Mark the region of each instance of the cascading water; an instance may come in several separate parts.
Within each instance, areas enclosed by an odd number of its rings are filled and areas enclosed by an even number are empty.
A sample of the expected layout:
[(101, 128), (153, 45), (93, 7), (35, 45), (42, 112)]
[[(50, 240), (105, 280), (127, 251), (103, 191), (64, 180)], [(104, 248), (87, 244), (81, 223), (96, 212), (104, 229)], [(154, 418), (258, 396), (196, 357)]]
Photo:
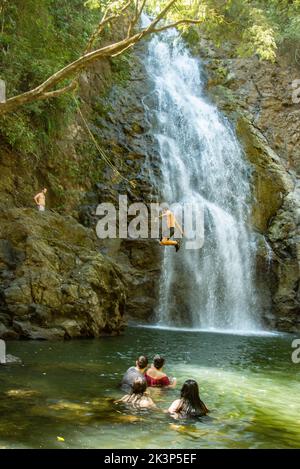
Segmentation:
[(159, 304), (157, 312), (157, 321), (162, 325), (211, 329), (254, 330), (259, 328), (259, 322), (256, 317), (257, 301), (252, 275), (252, 262), (254, 255), (254, 243), (247, 225), (249, 213), (250, 192), (249, 183), (250, 169), (245, 160), (240, 146), (230, 125), (204, 95), (200, 61), (190, 56), (178, 34), (174, 29), (153, 38), (150, 42), (148, 55), (145, 61), (145, 66), (157, 97), (155, 109), (150, 109), (153, 120), (153, 132), (159, 146), (162, 180), (157, 180), (163, 200), (169, 203), (203, 203), (205, 215), (205, 239), (203, 247), (198, 250), (186, 250), (184, 244), (178, 254), (173, 247), (162, 248), (164, 253)]

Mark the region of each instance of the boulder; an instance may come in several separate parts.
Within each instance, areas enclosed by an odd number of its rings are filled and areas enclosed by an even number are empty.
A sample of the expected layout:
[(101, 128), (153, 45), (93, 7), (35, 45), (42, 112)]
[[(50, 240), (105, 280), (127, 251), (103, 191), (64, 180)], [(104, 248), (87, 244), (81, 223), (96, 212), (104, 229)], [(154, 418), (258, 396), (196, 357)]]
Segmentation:
[(126, 296), (122, 275), (116, 265), (98, 252), (96, 238), (93, 232), (85, 228), (71, 217), (64, 217), (50, 211), (40, 213), (32, 209), (10, 209), (0, 212), (0, 238), (5, 241), (0, 244), (0, 337), (48, 340), (56, 340), (83, 336), (88, 337), (96, 337), (102, 334), (110, 334), (120, 333), (124, 327), (125, 302)]

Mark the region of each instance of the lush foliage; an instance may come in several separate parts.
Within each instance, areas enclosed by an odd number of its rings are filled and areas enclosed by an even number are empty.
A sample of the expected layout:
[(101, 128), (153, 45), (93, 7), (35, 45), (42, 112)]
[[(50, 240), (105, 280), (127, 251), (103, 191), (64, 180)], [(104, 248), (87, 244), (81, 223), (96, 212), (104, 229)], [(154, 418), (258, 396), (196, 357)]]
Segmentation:
[(29, 89), (43, 80), (55, 70), (78, 57), (81, 53), (88, 38), (97, 22), (99, 15), (83, 7), (83, 0), (44, 0), (40, 1), (32, 0), (4, 0), (1, 15), (2, 30), (0, 36), (0, 47), (1, 59), (0, 72), (6, 80), (9, 94)]
[[(31, 89), (57, 70), (81, 55), (105, 8), (109, 5), (111, 13), (117, 12), (126, 4), (126, 0), (26, 0), (1, 0), (0, 7), (0, 77), (6, 81), (8, 97)], [(300, 0), (176, 0), (162, 22), (170, 22), (185, 18), (198, 18), (202, 24), (190, 28), (186, 25), (179, 26), (184, 33), (197, 40), (202, 31), (218, 44), (229, 38), (238, 55), (247, 56), (256, 54), (263, 60), (275, 61), (279, 48), (284, 48), (296, 54), (300, 49)], [(17, 113), (0, 118), (0, 132), (11, 145), (28, 153), (34, 153), (41, 149), (41, 141), (47, 143), (52, 136), (59, 132), (61, 120), (65, 123), (67, 116), (72, 116), (73, 105), (68, 95), (53, 100), (31, 104)], [(150, 15), (154, 15), (167, 4), (169, 0), (146, 0), (145, 8)], [(128, 75), (126, 57), (121, 56), (119, 60), (124, 64), (121, 78)], [(109, 24), (103, 32), (109, 33)], [(133, 6), (126, 14), (133, 11)]]
[[(99, 14), (84, 7), (83, 0), (44, 0), (2, 0), (0, 11), (0, 76), (6, 83), (8, 96), (14, 95), (34, 87), (60, 67), (73, 60), (81, 54), (89, 37), (97, 22)], [(56, 100), (31, 104), (17, 113), (3, 117), (0, 121), (0, 133), (12, 146), (26, 153), (36, 153), (49, 146), (49, 141), (60, 131), (61, 121), (65, 122), (72, 114), (73, 104), (69, 96), (62, 96)]]
[[(256, 54), (263, 60), (275, 61), (279, 47), (295, 53), (300, 50), (300, 0), (177, 0), (162, 21), (176, 21), (182, 18), (196, 18), (202, 21), (201, 30), (206, 32), (212, 39), (219, 43), (228, 38), (235, 43), (237, 55), (248, 56)], [(169, 0), (147, 0), (145, 8), (150, 15), (156, 13), (167, 4)], [(91, 9), (103, 8), (104, 3), (109, 4), (109, 0), (105, 2), (101, 0), (88, 0), (84, 3)], [(194, 29), (199, 29), (199, 25), (193, 28), (186, 24), (178, 27), (185, 33)], [(126, 1), (119, 0), (110, 2), (113, 8), (119, 8)]]
[(289, 42), (295, 50), (299, 47), (300, 41), (300, 0), (231, 0), (226, 2), (225, 19), (229, 26), (228, 30), (232, 35), (236, 34), (236, 38), (239, 42), (237, 49), (238, 54), (249, 56), (255, 53), (262, 59), (274, 61), (278, 52), (278, 48), (282, 46), (287, 46)]
[[(290, 49), (294, 52), (300, 49), (300, 0), (178, 0), (167, 16), (171, 19), (177, 19), (184, 16), (202, 19), (201, 31), (205, 31), (209, 37), (219, 43), (227, 39), (231, 40), (235, 45), (237, 54), (243, 56), (249, 56), (256, 54), (263, 60), (275, 61), (279, 47)], [(166, 0), (149, 0), (147, 3), (149, 12), (155, 11), (161, 5), (166, 3)], [(187, 25), (180, 27), (186, 31)], [(200, 28), (197, 26), (191, 29)]]

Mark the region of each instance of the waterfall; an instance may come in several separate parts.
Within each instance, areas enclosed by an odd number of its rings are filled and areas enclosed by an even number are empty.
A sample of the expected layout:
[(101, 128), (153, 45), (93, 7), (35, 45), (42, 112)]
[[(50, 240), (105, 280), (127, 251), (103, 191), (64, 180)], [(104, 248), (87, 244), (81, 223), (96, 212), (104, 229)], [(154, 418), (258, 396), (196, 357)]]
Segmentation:
[(162, 200), (170, 203), (201, 202), (204, 208), (205, 238), (203, 248), (196, 250), (186, 250), (183, 242), (181, 250), (176, 254), (174, 247), (163, 247), (164, 252), (157, 319), (159, 324), (168, 326), (234, 330), (255, 330), (259, 328), (257, 297), (253, 279), (253, 262), (255, 255), (255, 245), (253, 236), (247, 225), (251, 197), (249, 180), (251, 171), (230, 123), (205, 96), (203, 74), (200, 61), (190, 55), (176, 30), (170, 30), (154, 37), (149, 43), (145, 65), (155, 96), (154, 105), (148, 109), (152, 119), (154, 136), (158, 143), (162, 178), (156, 181)]

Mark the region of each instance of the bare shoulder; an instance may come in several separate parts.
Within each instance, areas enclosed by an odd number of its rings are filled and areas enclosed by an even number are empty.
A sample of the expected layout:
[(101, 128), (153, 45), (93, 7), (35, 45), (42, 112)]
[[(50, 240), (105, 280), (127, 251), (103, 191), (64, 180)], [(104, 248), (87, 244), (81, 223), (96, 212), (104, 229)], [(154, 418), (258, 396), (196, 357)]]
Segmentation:
[(147, 396), (146, 396), (142, 398), (140, 402), (140, 407), (145, 408), (152, 408), (156, 407), (156, 406), (151, 398)]
[(146, 374), (151, 377), (155, 379), (159, 379), (166, 376), (166, 374), (162, 372), (158, 371), (154, 368), (149, 368), (151, 369), (147, 370)]
[(168, 410), (168, 412), (172, 413), (176, 412), (178, 407), (180, 403), (180, 399), (178, 399), (174, 401), (173, 402), (170, 406)]

